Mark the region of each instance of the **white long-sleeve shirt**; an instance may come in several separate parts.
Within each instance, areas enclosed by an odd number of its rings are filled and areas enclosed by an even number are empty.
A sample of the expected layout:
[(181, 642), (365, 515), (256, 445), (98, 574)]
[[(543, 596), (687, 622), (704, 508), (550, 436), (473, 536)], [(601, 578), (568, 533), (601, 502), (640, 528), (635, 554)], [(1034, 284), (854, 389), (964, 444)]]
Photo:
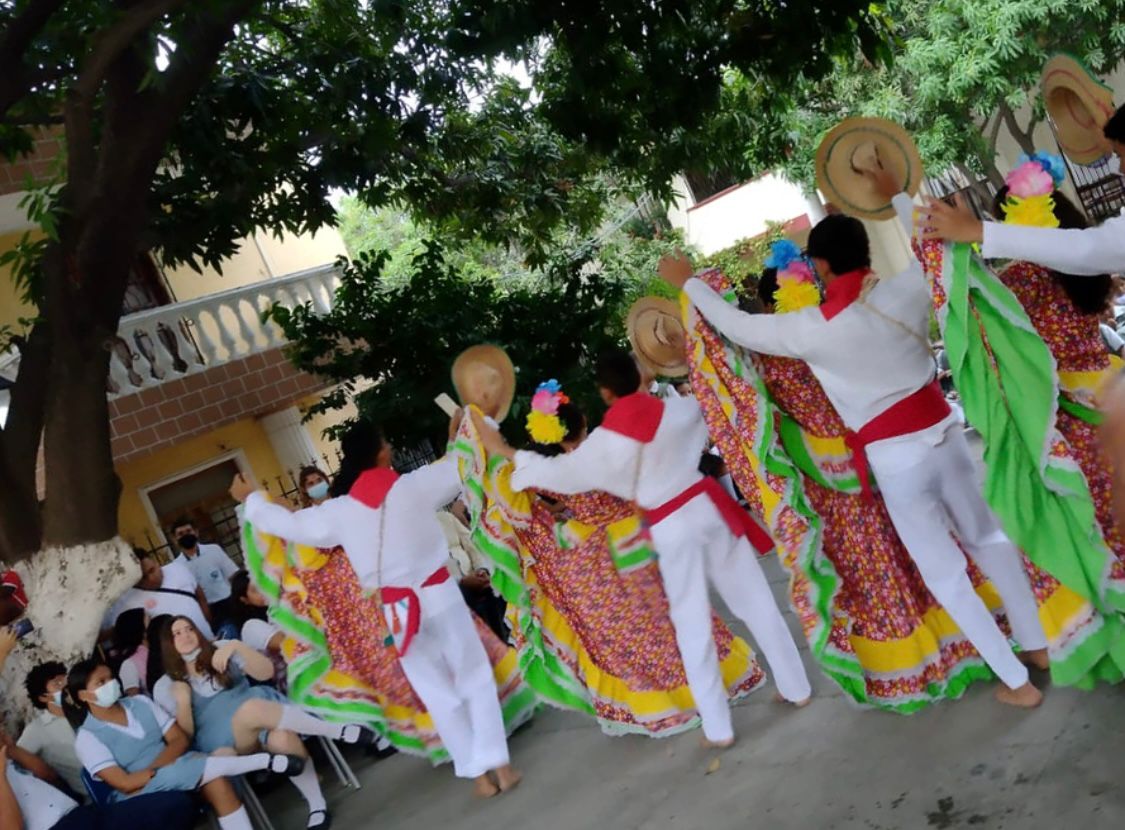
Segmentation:
[[(253, 493), (246, 501), (245, 516), (257, 529), (296, 543), (321, 548), (343, 547), (362, 587), (370, 591), (381, 586), (417, 587), (439, 569), (445, 567), (449, 554), (443, 531), (435, 512), (457, 497), (461, 483), (456, 466), (452, 460), (441, 460), (400, 477), (389, 490), (381, 506), (375, 510), (347, 495), (292, 513), (283, 507), (272, 503), (260, 492)], [(461, 595), (452, 582), (453, 591), (428, 590), (423, 606), (423, 615), (435, 613), (448, 604), (439, 595), (461, 601)], [(380, 571), (380, 541), (382, 546)]]
[[(856, 431), (887, 409), (918, 391), (935, 378), (935, 366), (928, 339), (931, 298), (921, 265), (913, 260), (908, 268), (892, 277), (881, 279), (863, 300), (856, 300), (827, 320), (818, 306), (782, 315), (748, 314), (728, 303), (700, 279), (690, 279), (683, 288), (702, 315), (730, 340), (756, 352), (799, 358), (807, 363), (847, 426)], [(935, 446), (957, 420), (952, 414), (939, 423), (918, 432), (872, 443), (866, 451), (876, 473), (904, 469), (916, 463), (923, 453), (910, 451), (910, 443)], [(895, 200), (897, 212), (907, 222), (914, 206), (902, 193)]]
[(1119, 216), (1108, 219), (1100, 226), (1084, 229), (1039, 228), (992, 222), (984, 222), (982, 254), (986, 258), (1015, 259), (1029, 261), (1050, 269), (1078, 275), (1093, 275), (1125, 272), (1125, 213)]
[(664, 504), (694, 484), (702, 477), (698, 469), (700, 457), (707, 444), (708, 432), (697, 402), (694, 398), (671, 398), (664, 401), (663, 416), (652, 440), (647, 444), (601, 427), (593, 430), (585, 441), (572, 452), (549, 458), (525, 450), (515, 453), (516, 468), (510, 481), (515, 489), (540, 489), (568, 495), (601, 489), (649, 510)]

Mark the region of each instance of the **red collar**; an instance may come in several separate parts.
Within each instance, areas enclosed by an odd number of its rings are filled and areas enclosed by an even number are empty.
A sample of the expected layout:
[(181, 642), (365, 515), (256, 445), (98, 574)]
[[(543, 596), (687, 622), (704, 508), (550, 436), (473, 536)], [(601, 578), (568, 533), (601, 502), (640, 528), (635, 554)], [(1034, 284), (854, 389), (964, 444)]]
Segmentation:
[(864, 278), (871, 273), (871, 268), (862, 268), (837, 276), (826, 288), (824, 302), (820, 305), (820, 309), (825, 319), (830, 320), (854, 302), (858, 297), (862, 289)]
[(664, 409), (664, 402), (646, 392), (639, 392), (618, 399), (609, 409), (602, 421), (601, 427), (644, 443), (651, 441), (661, 421)]
[(357, 479), (349, 491), (349, 495), (361, 503), (373, 509), (378, 509), (383, 503), (387, 494), (400, 477), (393, 469), (379, 467), (364, 471)]

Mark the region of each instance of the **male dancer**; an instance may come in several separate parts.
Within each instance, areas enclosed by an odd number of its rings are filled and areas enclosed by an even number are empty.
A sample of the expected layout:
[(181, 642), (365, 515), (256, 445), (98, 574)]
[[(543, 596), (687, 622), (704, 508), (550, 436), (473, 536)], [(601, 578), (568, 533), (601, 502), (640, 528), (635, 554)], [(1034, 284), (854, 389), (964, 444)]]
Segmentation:
[[(985, 258), (1016, 259), (1033, 262), (1048, 268), (1070, 274), (1095, 275), (1125, 271), (1125, 214), (1108, 219), (1100, 226), (1083, 229), (1068, 229), (1022, 226), (1000, 222), (982, 222), (963, 204), (953, 207), (941, 201), (935, 201), (927, 206), (928, 215), (924, 223), (929, 228), (926, 237), (959, 242), (982, 243), (981, 253)], [(1103, 127), (1104, 137), (1121, 164), (1125, 164), (1125, 106), (1121, 106)]]
[(801, 707), (807, 703), (812, 691), (793, 638), (776, 604), (750, 542), (763, 552), (773, 544), (714, 478), (701, 476), (698, 466), (707, 442), (707, 430), (695, 398), (658, 399), (641, 388), (641, 375), (630, 353), (617, 349), (600, 357), (596, 380), (603, 398), (611, 406), (602, 422), (575, 451), (551, 458), (509, 447), (497, 431), (476, 417), (475, 423), (488, 452), (515, 460), (511, 484), (517, 490), (536, 488), (570, 495), (598, 489), (634, 502), (647, 513), (686, 677), (700, 715), (706, 745), (727, 748), (735, 740), (730, 712), (712, 634), (708, 581), (714, 586), (733, 613), (747, 625), (774, 674), (780, 696)]
[(729, 304), (701, 280), (692, 278), (692, 264), (681, 256), (664, 258), (659, 273), (673, 286), (683, 288), (705, 318), (732, 341), (758, 352), (799, 358), (807, 362), (848, 428), (862, 483), (867, 481), (866, 461), (874, 471), (894, 525), (928, 587), (1006, 686), (997, 690), (999, 701), (1031, 709), (1043, 699), (968, 578), (965, 558), (949, 534), (952, 529), (1000, 593), (1017, 640), (1036, 666), (1047, 667), (1046, 639), (1039, 622), (1035, 600), (1017, 552), (982, 499), (975, 482), (973, 461), (965, 438), (937, 383), (928, 333), (931, 300), (919, 262), (890, 279), (874, 281), (866, 232), (858, 219), (836, 214), (821, 221), (810, 234), (807, 251), (826, 289), (824, 304), (781, 316), (749, 315)]

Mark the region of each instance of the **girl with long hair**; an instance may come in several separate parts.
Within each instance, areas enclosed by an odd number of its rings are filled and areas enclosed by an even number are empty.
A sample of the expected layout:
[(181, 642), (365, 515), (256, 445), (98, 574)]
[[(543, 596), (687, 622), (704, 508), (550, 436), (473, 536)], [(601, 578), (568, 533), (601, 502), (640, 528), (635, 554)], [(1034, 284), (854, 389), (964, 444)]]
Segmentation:
[(265, 682), (274, 676), (274, 664), (264, 655), (239, 641), (211, 641), (202, 636), (190, 618), (178, 617), (163, 631), (161, 649), (166, 674), (153, 689), (154, 699), (175, 716), (177, 723), (198, 749), (208, 752), (232, 748), (241, 755), (260, 752), (262, 747), (306, 759), (304, 771), (292, 779), (309, 806), (308, 828), (326, 828), (330, 819), (314, 768), (299, 735), (316, 735), (349, 743), (371, 743), (373, 734), (358, 725), (341, 725), (322, 721), (291, 704), (271, 686), (251, 686), (247, 678)]
[(148, 688), (146, 680), (148, 657), (148, 649), (145, 640), (147, 623), (146, 612), (141, 608), (127, 610), (122, 613), (115, 622), (113, 639), (119, 676), (124, 692), (128, 696), (147, 693)]
[(69, 671), (63, 709), (77, 732), (76, 752), (87, 772), (112, 787), (114, 800), (124, 800), (138, 795), (170, 791), (198, 791), (215, 810), (221, 830), (252, 830), (250, 820), (227, 777), (265, 770), (291, 776), (301, 773), (305, 763), (298, 757), (260, 752), (242, 757), (216, 757), (189, 751), (190, 739), (171, 717), (145, 696), (124, 697), (110, 668), (94, 657), (77, 664)]

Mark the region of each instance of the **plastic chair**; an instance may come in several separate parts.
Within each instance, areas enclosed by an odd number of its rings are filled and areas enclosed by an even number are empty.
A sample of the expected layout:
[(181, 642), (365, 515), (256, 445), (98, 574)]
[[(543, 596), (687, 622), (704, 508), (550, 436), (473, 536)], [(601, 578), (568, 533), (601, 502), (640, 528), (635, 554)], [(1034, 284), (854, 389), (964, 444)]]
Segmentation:
[(100, 807), (105, 807), (112, 803), (113, 799), (113, 789), (109, 785), (93, 776), (84, 768), (81, 771), (81, 780), (93, 804)]
[(275, 830), (273, 825), (260, 800), (247, 779), (243, 775), (231, 779), (248, 813), (252, 823), (260, 830)]

